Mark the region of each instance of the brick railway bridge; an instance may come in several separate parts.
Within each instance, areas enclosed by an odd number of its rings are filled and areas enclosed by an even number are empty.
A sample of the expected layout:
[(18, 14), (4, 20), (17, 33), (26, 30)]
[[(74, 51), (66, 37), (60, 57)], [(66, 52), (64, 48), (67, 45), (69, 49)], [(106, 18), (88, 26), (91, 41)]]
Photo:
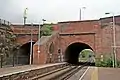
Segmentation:
[[(51, 26), (54, 28), (53, 34), (50, 36), (42, 36), (40, 40), (38, 40), (38, 25), (32, 25), (34, 26), (28, 25), (25, 26), (21, 25), (10, 25), (11, 30), (12, 28), (13, 33), (17, 35), (17, 39), (16, 42), (21, 44), (21, 46), (19, 50), (19, 53), (22, 55), (27, 55), (28, 57), (28, 62), (29, 60), (30, 52), (30, 48), (31, 32), (33, 36), (32, 38), (33, 42), (33, 47), (32, 60), (33, 64), (41, 64), (54, 63), (59, 62), (59, 59), (63, 59), (60, 61), (66, 61), (74, 64), (78, 62), (79, 53), (83, 50), (86, 49), (91, 49), (95, 54), (96, 59), (102, 55), (107, 55), (111, 56), (113, 51), (112, 49), (113, 41), (113, 34), (112, 21), (112, 17), (108, 17), (106, 18), (101, 18), (98, 20), (91, 20), (77, 21), (73, 21), (59, 22), (56, 24)], [(116, 33), (115, 38), (116, 36), (116, 45), (119, 46), (120, 46), (120, 16), (118, 15), (119, 16), (115, 16), (115, 21)], [(120, 53), (120, 48), (118, 47), (116, 47), (117, 60), (118, 58), (120, 61), (120, 56), (119, 51)], [(29, 64), (29, 62), (26, 63)], [(60, 58), (61, 57), (63, 58)]]

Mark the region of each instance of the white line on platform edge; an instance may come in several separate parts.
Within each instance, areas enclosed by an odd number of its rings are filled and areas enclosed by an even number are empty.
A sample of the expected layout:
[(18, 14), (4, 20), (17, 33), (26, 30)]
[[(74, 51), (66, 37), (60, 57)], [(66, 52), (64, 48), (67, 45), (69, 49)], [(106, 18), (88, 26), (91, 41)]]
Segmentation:
[(82, 79), (85, 75), (89, 69), (90, 68), (89, 66), (80, 78), (79, 80), (83, 80)]

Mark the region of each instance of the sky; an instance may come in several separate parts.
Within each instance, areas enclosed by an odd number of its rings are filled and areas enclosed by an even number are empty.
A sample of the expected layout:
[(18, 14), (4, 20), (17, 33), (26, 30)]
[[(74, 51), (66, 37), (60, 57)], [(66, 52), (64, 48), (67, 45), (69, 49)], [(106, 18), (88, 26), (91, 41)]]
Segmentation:
[[(27, 23), (41, 23), (42, 19), (45, 19), (47, 24), (47, 22), (53, 23), (65, 21), (75, 21), (79, 20), (79, 18), (80, 8), (81, 8), (81, 12), (82, 20), (87, 20), (98, 19), (102, 17), (105, 17), (112, 16), (112, 14), (106, 15), (104, 14), (107, 12), (111, 12), (115, 14), (113, 15), (119, 15), (120, 13), (120, 9), (119, 4), (120, 6), (120, 0), (0, 0), (0, 18), (3, 19), (10, 21), (12, 23), (23, 23), (23, 17), (24, 9), (27, 8), (28, 8), (27, 15)], [(84, 9), (81, 7), (87, 7)]]

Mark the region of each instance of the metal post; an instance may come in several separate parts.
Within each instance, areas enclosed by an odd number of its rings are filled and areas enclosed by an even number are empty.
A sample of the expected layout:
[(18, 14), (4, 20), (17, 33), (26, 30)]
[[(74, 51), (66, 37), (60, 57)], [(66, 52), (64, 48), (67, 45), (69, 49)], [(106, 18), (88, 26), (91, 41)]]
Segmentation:
[(50, 52), (50, 63), (52, 63), (52, 54)]
[(18, 65), (19, 64), (18, 61), (18, 54), (20, 53), (20, 49), (19, 47), (16, 57), (17, 61), (16, 64)]
[(81, 8), (80, 7), (80, 11), (79, 15), (80, 17), (79, 17), (81, 21)]
[(115, 61), (114, 67), (117, 67), (117, 63), (116, 60), (117, 62), (116, 57), (116, 41), (115, 34), (116, 36), (115, 31), (115, 22), (114, 13), (112, 13), (113, 15), (113, 46), (114, 58), (114, 63)]
[(86, 7), (82, 7), (81, 9), (80, 7), (79, 19), (80, 20), (82, 20), (82, 9), (86, 9)]
[(25, 8), (24, 13), (24, 26), (26, 24), (27, 14), (27, 12), (28, 8)]
[(3, 54), (0, 55), (1, 57), (1, 69), (3, 65)]
[[(31, 30), (31, 41), (30, 52), (30, 66), (32, 63), (32, 28)], [(33, 24), (32, 22), (32, 26), (33, 28)]]
[(61, 62), (61, 49), (59, 47), (58, 52), (59, 56), (58, 57), (58, 61)]
[(13, 68), (15, 64), (14, 59), (15, 61), (15, 53), (13, 51)]
[[(113, 17), (112, 19), (113, 23), (113, 67), (117, 67), (116, 56), (116, 41), (115, 34), (116, 36), (115, 31), (115, 22), (114, 13), (112, 11), (111, 13)], [(111, 14), (109, 13), (104, 13), (107, 14)]]
[(25, 26), (26, 22), (27, 17), (24, 17), (24, 24)]
[(39, 27), (38, 38), (38, 65), (39, 63), (39, 59), (40, 47), (40, 34), (41, 36), (40, 31), (40, 29), (41, 27), (39, 22)]
[(61, 51), (61, 62), (63, 62), (63, 55)]
[(0, 18), (0, 27), (2, 24), (2, 20)]
[(63, 57), (62, 50), (60, 50), (60, 57), (62, 63), (63, 61)]

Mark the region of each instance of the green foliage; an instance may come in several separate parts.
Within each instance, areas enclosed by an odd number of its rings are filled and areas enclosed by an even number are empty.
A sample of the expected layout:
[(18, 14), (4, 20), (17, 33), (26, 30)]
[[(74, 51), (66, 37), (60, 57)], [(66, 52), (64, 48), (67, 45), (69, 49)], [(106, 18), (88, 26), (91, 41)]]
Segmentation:
[(110, 57), (103, 57), (103, 60), (100, 59), (102, 58), (97, 58), (95, 64), (97, 67), (112, 67), (112, 58)]
[(41, 31), (42, 36), (50, 36), (52, 33), (52, 26), (50, 24), (47, 24), (43, 25), (42, 33)]
[(120, 61), (118, 59), (117, 62), (117, 67), (120, 68)]
[[(113, 67), (113, 61), (112, 57), (104, 56), (103, 59), (99, 58), (96, 59), (95, 65), (98, 67)], [(117, 65), (118, 66), (115, 66), (120, 68), (120, 61), (118, 60), (116, 61)]]
[(10, 63), (12, 63), (13, 58), (10, 57), (14, 57), (13, 56), (15, 52), (19, 47), (19, 44), (16, 43), (16, 38), (17, 36), (13, 34), (10, 28), (11, 27), (6, 27), (2, 26), (4, 27), (0, 27), (0, 64), (1, 62), (1, 58), (2, 60), (2, 65), (5, 66), (3, 65), (8, 65), (8, 61)]
[(14, 49), (17, 49), (19, 44), (18, 44), (14, 41), (16, 41), (16, 35), (15, 35), (10, 31), (7, 30), (9, 29), (3, 29), (5, 30), (0, 29), (0, 54), (2, 54), (6, 57), (10, 57), (8, 56), (11, 55), (13, 53)]

